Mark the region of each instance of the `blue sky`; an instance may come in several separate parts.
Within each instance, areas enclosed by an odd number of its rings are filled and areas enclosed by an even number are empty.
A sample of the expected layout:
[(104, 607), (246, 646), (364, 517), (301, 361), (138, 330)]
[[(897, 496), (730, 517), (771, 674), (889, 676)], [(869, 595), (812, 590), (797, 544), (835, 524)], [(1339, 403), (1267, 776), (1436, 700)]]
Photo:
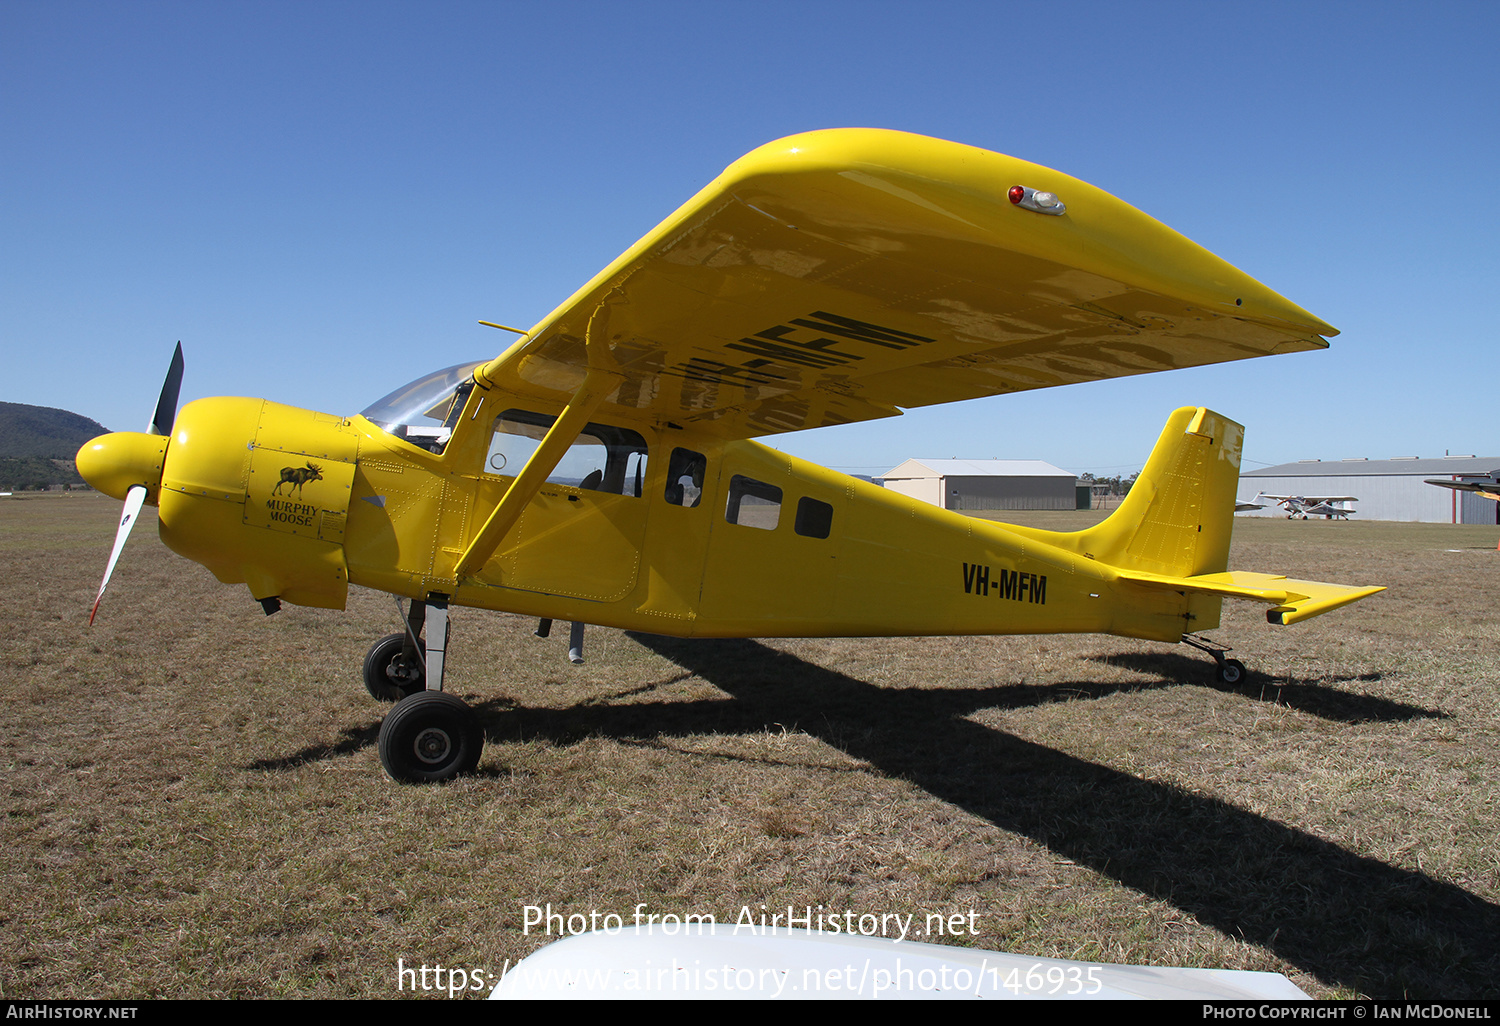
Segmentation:
[(1297, 459), (1500, 452), (1491, 392), (1500, 366), (1493, 311), (1499, 289), (1500, 3), (1276, 3), (502, 2), (91, 2), (4, 0), (0, 20), (0, 400), (69, 408), (119, 430), (144, 427), (175, 341), (188, 353), (183, 398), (242, 393), (347, 415), (422, 372), (499, 351), (507, 339), (476, 320), (529, 326), (744, 151), (794, 131), (850, 125), (894, 128), (958, 140), (1056, 167), (1105, 188), (1184, 233), (1342, 330), (1328, 351), (1055, 389), (913, 412), (898, 419), (782, 437), (771, 444), (846, 470), (878, 473), (911, 456), (1039, 458), (1080, 473), (1138, 470), (1170, 409), (1205, 403), (1247, 424), (1246, 468)]

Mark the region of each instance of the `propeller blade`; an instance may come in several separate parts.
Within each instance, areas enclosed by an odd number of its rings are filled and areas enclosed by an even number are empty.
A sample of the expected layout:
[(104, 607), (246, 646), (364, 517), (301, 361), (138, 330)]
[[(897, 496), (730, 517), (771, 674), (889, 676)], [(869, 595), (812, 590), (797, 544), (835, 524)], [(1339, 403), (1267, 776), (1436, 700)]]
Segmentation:
[[(89, 623), (92, 624), (110, 578), (130, 532), (138, 516), (147, 495), (147, 488), (139, 484), (129, 489), (125, 501), (112, 552), (90, 615)], [(177, 361), (180, 367), (180, 349)], [(174, 406), (175, 404), (175, 385), (174, 387)]]
[(177, 345), (162, 388), (153, 418), (147, 429), (148, 433), (156, 435), (167, 435), (171, 432), (174, 422), (184, 368), (184, 360), (180, 340)]

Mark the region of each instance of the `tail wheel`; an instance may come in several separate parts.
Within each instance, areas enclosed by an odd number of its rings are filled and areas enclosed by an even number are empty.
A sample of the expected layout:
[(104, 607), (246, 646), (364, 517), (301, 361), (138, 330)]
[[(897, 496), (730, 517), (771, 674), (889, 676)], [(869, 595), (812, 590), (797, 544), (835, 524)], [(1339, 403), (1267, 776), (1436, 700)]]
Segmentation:
[(395, 702), (425, 689), (425, 672), (419, 660), (403, 655), (405, 634), (393, 634), (380, 639), (368, 651), (363, 664), (362, 673), (364, 684), (371, 695), (380, 701)]
[(393, 779), (407, 783), (439, 782), (471, 771), (478, 765), (483, 745), (483, 731), (476, 715), (462, 700), (447, 692), (423, 691), (400, 700), (383, 721), (379, 736), (378, 749), (383, 766)]
[(1224, 659), (1217, 667), (1215, 673), (1216, 678), (1220, 683), (1228, 685), (1236, 685), (1245, 681), (1247, 670), (1242, 662), (1232, 659)]

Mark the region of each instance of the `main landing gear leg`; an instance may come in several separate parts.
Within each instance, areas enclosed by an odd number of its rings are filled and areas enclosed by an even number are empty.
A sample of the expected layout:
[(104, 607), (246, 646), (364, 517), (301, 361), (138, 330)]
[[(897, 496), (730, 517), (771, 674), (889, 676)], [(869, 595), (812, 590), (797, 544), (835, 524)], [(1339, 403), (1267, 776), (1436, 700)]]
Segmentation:
[(425, 689), (400, 700), (382, 722), (378, 745), (382, 765), (395, 781), (412, 783), (442, 781), (473, 770), (478, 764), (483, 746), (484, 734), (476, 713), (459, 698), (442, 690), (448, 634), (447, 595), (431, 594), (425, 602)]
[(448, 604), (446, 596), (430, 595), (425, 604), (426, 629), (425, 633), (426, 645), (425, 659), (426, 669), (426, 690), (442, 692), (448, 631)]
[(1232, 651), (1230, 647), (1214, 642), (1195, 634), (1185, 634), (1181, 637), (1183, 642), (1209, 654), (1215, 659), (1216, 665), (1215, 678), (1219, 683), (1233, 686), (1242, 683), (1247, 675), (1246, 667), (1238, 660), (1225, 658), (1225, 653)]

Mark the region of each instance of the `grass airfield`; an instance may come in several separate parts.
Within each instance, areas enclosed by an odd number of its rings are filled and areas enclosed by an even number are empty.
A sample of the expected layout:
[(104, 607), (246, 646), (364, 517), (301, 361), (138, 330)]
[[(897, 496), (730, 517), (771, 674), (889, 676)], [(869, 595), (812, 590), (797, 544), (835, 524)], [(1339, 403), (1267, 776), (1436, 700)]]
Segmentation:
[[(361, 686), (358, 666), (372, 640), (400, 628), (392, 598), (355, 588), (346, 613), (288, 607), (268, 619), (242, 586), (225, 586), (160, 545), (151, 508), (125, 551), (94, 627), (86, 623), (120, 505), (99, 495), (0, 499), (0, 568), (4, 573), (4, 820), (0, 842), (0, 998), (389, 997), (443, 993), (398, 978), (397, 965), (462, 968), (484, 995), (503, 968), (557, 936), (524, 927), (527, 905), (567, 915), (708, 914), (730, 923), (745, 910), (872, 914), (957, 915), (974, 929), (936, 940), (1051, 958), (1279, 971), (1316, 997), (1496, 998), (1500, 979), (1500, 558), (1495, 527), (1239, 518), (1230, 566), (1390, 590), (1300, 626), (1270, 627), (1259, 604), (1226, 602), (1224, 627), (1211, 633), (1252, 671), (1240, 687), (1215, 686), (1211, 660), (1191, 649), (1096, 636), (685, 642), (592, 628), (583, 667), (566, 663), (566, 629), (537, 640), (528, 619), (455, 609), (447, 686), (482, 711), (488, 742), (478, 775), (435, 788), (395, 785), (383, 773), (374, 746), (385, 711)], [(1029, 513), (1014, 520), (1055, 529), (1082, 528), (1102, 514)]]

